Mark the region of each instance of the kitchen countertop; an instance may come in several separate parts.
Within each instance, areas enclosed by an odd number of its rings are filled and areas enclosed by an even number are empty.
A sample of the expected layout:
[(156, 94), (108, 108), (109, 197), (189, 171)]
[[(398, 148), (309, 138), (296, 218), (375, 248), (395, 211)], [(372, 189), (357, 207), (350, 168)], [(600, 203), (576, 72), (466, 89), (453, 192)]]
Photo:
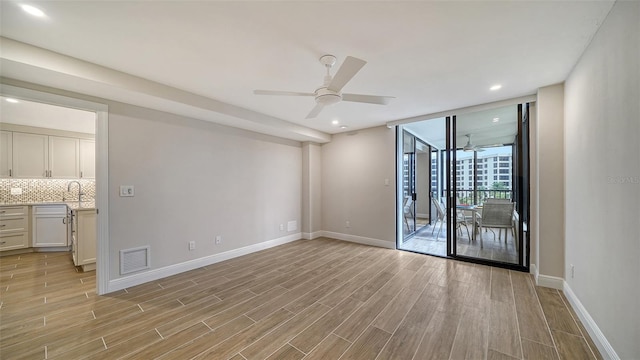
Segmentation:
[(66, 205), (69, 209), (74, 210), (95, 210), (95, 200), (90, 201), (82, 201), (81, 205), (78, 201), (45, 201), (23, 202), (16, 202), (0, 203), (0, 206), (5, 206), (18, 205), (25, 206), (48, 205)]

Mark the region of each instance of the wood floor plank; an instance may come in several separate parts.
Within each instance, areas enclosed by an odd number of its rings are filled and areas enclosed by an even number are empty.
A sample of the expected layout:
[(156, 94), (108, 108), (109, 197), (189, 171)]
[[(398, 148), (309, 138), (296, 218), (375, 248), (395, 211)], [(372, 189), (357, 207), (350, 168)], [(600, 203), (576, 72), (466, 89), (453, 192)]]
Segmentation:
[(441, 311), (437, 310), (429, 322), (424, 334), (421, 342), (415, 354), (415, 359), (436, 360), (449, 358), (457, 330), (461, 314), (456, 312)]
[(519, 323), (520, 334), (523, 339), (527, 339), (549, 346), (554, 346), (547, 323), (537, 298), (525, 296), (516, 296), (515, 299), (516, 311)]
[[(208, 333), (178, 347), (172, 351), (157, 358), (168, 359), (189, 359), (212, 348), (213, 347), (234, 336), (241, 336), (237, 335), (255, 324), (254, 321), (245, 316), (240, 316)], [(283, 311), (273, 316), (282, 316), (281, 321), (293, 315), (288, 312)], [(249, 331), (244, 334), (251, 334)]]
[(550, 346), (544, 345), (543, 344), (526, 339), (522, 339), (523, 353), (523, 358), (526, 360), (558, 360), (558, 354), (555, 348)]
[(126, 359), (139, 359), (143, 360), (148, 359), (154, 359), (171, 351), (183, 344), (188, 343), (201, 336), (209, 332), (211, 330), (204, 323), (200, 322), (193, 325), (170, 336), (164, 338), (160, 341), (158, 341), (135, 352), (127, 355)]
[(516, 316), (515, 305), (511, 303), (507, 303), (495, 300), (491, 300), (489, 324), (489, 349), (516, 358), (522, 358), (521, 343)]
[(383, 330), (370, 326), (363, 333), (349, 348), (340, 359), (343, 360), (371, 360), (375, 359), (390, 337), (392, 335)]
[(489, 348), (487, 356), (487, 360), (517, 360), (521, 358), (514, 357), (497, 351)]
[(340, 357), (347, 349), (351, 344), (351, 343), (339, 337), (334, 334), (330, 334), (316, 347), (305, 357), (305, 360), (316, 360), (339, 359)]
[(494, 300), (511, 303), (513, 302), (513, 292), (511, 284), (511, 279), (510, 274), (508, 270), (496, 268), (491, 268), (491, 299)]
[(589, 360), (596, 358), (589, 348), (586, 341), (583, 337), (557, 330), (552, 329), (552, 334), (561, 360)]
[(286, 344), (278, 350), (265, 359), (268, 360), (298, 360), (303, 358), (306, 355), (288, 344)]
[(328, 312), (321, 318), (292, 339), (289, 343), (307, 354), (342, 323), (350, 315), (364, 303), (354, 298), (348, 297)]
[[(378, 359), (386, 359), (390, 360), (397, 359), (412, 359), (414, 354), (419, 346), (426, 329), (424, 325), (430, 321), (435, 312), (440, 299), (432, 297), (428, 292), (430, 287), (427, 287), (417, 300), (393, 334), (378, 356)], [(431, 286), (437, 286), (432, 284)]]
[(597, 347), (589, 335), (588, 332), (584, 326), (580, 321), (578, 316), (566, 297), (562, 291), (559, 291), (559, 295), (560, 295), (565, 305), (568, 309), (576, 322), (579, 329), (582, 335), (585, 339), (590, 349), (594, 355), (597, 360), (602, 360), (603, 358), (599, 351)]
[(386, 307), (378, 316), (372, 324), (373, 326), (391, 333), (393, 333), (410, 310), (414, 305), (422, 292), (417, 290), (403, 288), (396, 298), (395, 298), (393, 303)]
[(558, 290), (545, 288), (537, 288), (536, 290), (542, 306), (543, 312), (547, 320), (549, 327), (553, 330), (558, 330), (575, 335), (581, 336), (582, 335), (569, 310), (565, 305), (557, 291)]
[(264, 359), (283, 345), (287, 343), (306, 328), (328, 312), (330, 308), (319, 303), (315, 303), (304, 310), (274, 330), (244, 349), (240, 352), (242, 356), (249, 360), (260, 360)]
[(486, 358), (488, 347), (488, 317), (486, 313), (476, 308), (464, 306), (460, 321), (451, 352), (451, 359), (468, 359), (470, 360)]

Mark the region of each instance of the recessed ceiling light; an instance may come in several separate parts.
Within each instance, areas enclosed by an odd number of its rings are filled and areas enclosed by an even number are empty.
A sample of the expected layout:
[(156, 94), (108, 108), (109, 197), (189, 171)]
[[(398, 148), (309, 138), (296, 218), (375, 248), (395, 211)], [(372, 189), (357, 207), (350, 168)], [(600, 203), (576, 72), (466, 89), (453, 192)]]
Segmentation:
[(493, 124), (494, 123), (499, 122), (500, 118), (496, 117), (492, 119)]
[(494, 91), (497, 90), (498, 90), (503, 86), (499, 84), (497, 84), (492, 86), (491, 85), (490, 90)]
[(25, 4), (21, 4), (23, 5), (20, 5), (23, 10), (31, 15), (38, 17), (44, 17), (45, 15), (45, 13), (41, 10), (40, 9), (30, 5)]
[(339, 121), (337, 120), (333, 120), (332, 123), (334, 125), (338, 125), (339, 123)]
[(339, 127), (341, 128), (339, 129), (346, 129), (349, 127), (345, 125), (343, 125)]
[(6, 98), (6, 101), (10, 103), (18, 103), (18, 100), (17, 100), (13, 98)]

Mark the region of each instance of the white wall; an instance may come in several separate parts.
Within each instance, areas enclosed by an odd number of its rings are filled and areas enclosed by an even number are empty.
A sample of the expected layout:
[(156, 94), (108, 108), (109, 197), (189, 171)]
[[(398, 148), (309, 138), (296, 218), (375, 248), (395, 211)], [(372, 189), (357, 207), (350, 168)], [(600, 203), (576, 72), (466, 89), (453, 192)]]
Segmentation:
[(568, 285), (622, 359), (639, 359), (640, 353), (640, 234), (640, 99), (640, 2), (617, 1), (604, 23), (566, 81), (565, 89), (566, 239), (566, 266), (575, 265), (575, 277), (567, 276)]
[(539, 257), (538, 270), (543, 280), (538, 282), (542, 285), (550, 286), (554, 284), (545, 283), (545, 279), (552, 277), (560, 279), (564, 277), (564, 220), (565, 216), (564, 205), (564, 116), (563, 112), (564, 96), (564, 84), (559, 84), (538, 89), (536, 108), (537, 114), (536, 124), (537, 172), (537, 178), (533, 178), (531, 182), (536, 183), (537, 205), (539, 211), (535, 228), (537, 234)]
[[(155, 269), (255, 244), (300, 232), (301, 177), (302, 169), (301, 146), (299, 142), (284, 140), (146, 109), (116, 103), (110, 105), (109, 116), (110, 251), (110, 279), (119, 278), (119, 250), (146, 245), (151, 246), (151, 266)], [(135, 197), (118, 197), (118, 185), (135, 185)], [(287, 222), (291, 220), (298, 221), (298, 230), (287, 233)], [(188, 241), (196, 241), (196, 250), (188, 251)], [(215, 235), (222, 235), (222, 244), (214, 245)], [(284, 224), (286, 231), (279, 231), (279, 224)]]
[[(322, 228), (328, 235), (347, 240), (366, 242), (381, 246), (395, 247), (396, 215), (395, 190), (395, 130), (384, 127), (377, 127), (350, 133), (334, 135), (332, 141), (322, 145)], [(387, 178), (390, 185), (384, 185)], [(346, 221), (351, 225), (346, 228)]]

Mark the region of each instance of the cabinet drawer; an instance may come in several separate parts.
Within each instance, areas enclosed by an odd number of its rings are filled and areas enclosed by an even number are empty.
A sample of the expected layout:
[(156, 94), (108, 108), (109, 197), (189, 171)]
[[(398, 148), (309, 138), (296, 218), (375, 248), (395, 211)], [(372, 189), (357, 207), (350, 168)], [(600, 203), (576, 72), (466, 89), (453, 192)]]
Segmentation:
[(33, 215), (58, 215), (63, 214), (61, 215), (66, 215), (67, 211), (67, 206), (63, 204), (59, 205), (42, 205), (34, 206), (33, 209)]
[(21, 216), (25, 216), (25, 218), (28, 214), (28, 207), (26, 206), (3, 206), (1, 207), (0, 208), (0, 219), (2, 219), (8, 217)]
[(11, 232), (18, 232), (27, 231), (28, 225), (28, 219), (25, 215), (24, 217), (20, 217), (6, 218), (0, 219), (0, 234)]
[(21, 233), (0, 235), (0, 251), (10, 250), (24, 248), (28, 248), (28, 237), (26, 231)]

